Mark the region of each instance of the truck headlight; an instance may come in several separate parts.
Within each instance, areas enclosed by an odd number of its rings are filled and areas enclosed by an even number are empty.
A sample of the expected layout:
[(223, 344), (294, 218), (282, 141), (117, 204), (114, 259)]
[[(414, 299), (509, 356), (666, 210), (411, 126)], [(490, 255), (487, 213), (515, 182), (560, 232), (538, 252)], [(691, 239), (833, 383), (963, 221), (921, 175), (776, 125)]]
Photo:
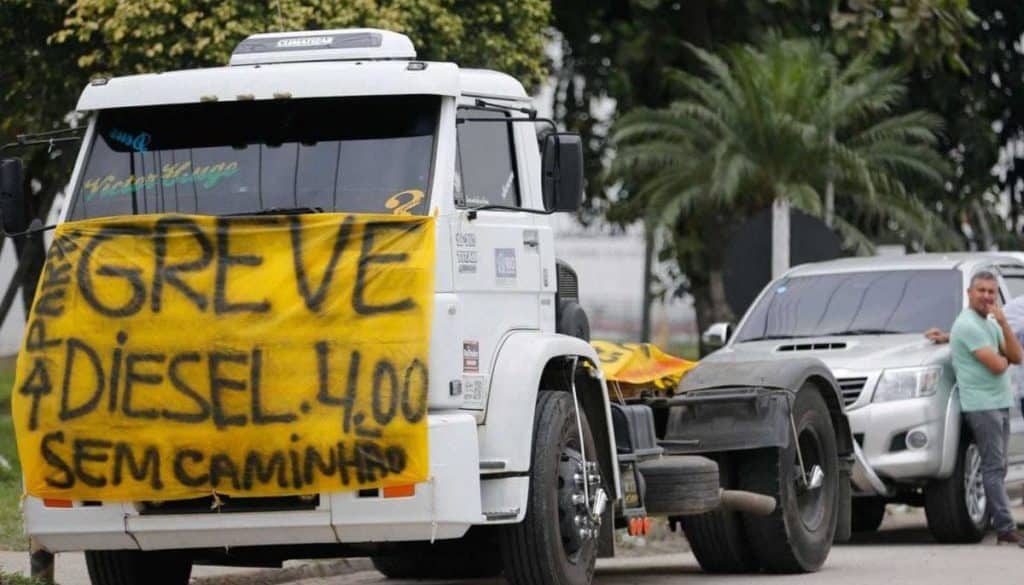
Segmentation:
[(872, 401), (877, 403), (916, 398), (934, 395), (937, 391), (942, 374), (942, 366), (936, 365), (922, 367), (891, 369), (883, 370), (875, 389)]

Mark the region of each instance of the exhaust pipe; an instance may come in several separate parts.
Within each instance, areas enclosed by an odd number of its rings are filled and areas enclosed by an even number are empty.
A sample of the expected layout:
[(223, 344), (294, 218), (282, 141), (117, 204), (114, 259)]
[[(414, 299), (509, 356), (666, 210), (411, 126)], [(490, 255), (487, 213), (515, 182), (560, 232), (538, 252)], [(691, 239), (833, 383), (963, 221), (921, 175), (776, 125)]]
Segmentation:
[(758, 516), (767, 516), (773, 513), (777, 504), (774, 497), (747, 491), (722, 489), (720, 492), (720, 502), (721, 508), (750, 514)]

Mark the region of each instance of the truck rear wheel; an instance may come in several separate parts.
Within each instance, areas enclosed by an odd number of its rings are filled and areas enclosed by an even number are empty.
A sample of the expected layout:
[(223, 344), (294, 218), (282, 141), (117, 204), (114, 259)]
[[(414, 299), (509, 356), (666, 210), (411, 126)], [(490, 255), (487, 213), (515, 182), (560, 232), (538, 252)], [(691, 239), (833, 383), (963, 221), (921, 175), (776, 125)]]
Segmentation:
[(153, 585), (185, 585), (189, 583), (192, 567), (192, 558), (178, 551), (104, 550), (102, 551), (85, 551), (85, 558), (89, 577), (93, 585), (135, 585), (143, 583)]
[[(766, 571), (776, 573), (798, 573), (815, 571), (822, 566), (830, 551), (838, 520), (839, 474), (835, 433), (826, 403), (813, 385), (807, 384), (798, 393), (792, 407), (792, 414), (803, 462), (801, 470), (795, 443), (791, 441), (789, 447), (761, 449), (745, 454), (740, 474), (740, 488), (776, 497), (778, 505), (772, 515), (761, 517), (746, 514), (742, 515), (747, 535), (752, 549), (760, 564)], [(805, 487), (800, 479), (803, 474), (809, 476), (815, 466), (819, 466), (824, 475), (820, 487)]]
[(501, 527), (500, 540), (506, 579), (513, 585), (587, 585), (591, 583), (598, 550), (598, 528), (591, 520), (584, 504), (578, 503), (584, 492), (582, 477), (584, 468), (589, 466), (588, 475), (598, 480), (587, 488), (592, 500), (604, 486), (596, 467), (596, 448), (585, 415), (579, 413), (582, 429), (579, 428), (572, 395), (564, 392), (542, 391), (538, 394), (532, 439), (532, 454), (526, 515), (521, 523)]
[(983, 539), (989, 521), (982, 479), (980, 453), (975, 443), (968, 437), (961, 441), (953, 474), (948, 479), (932, 481), (925, 490), (925, 509), (929, 530), (937, 541), (947, 543), (975, 543)]
[(502, 573), (501, 557), (494, 531), (489, 527), (472, 527), (463, 538), (450, 540), (439, 541), (433, 544), (416, 542), (400, 544), (386, 554), (372, 556), (373, 566), (388, 578), (397, 579), (462, 579), (495, 577)]
[[(681, 523), (692, 551), (702, 569), (709, 573), (749, 573), (758, 571), (759, 566), (747, 540), (740, 513), (732, 510), (720, 509), (704, 514), (682, 517)], [(715, 454), (719, 470), (719, 479), (721, 487), (727, 489), (739, 488), (736, 469), (736, 456), (729, 453)]]

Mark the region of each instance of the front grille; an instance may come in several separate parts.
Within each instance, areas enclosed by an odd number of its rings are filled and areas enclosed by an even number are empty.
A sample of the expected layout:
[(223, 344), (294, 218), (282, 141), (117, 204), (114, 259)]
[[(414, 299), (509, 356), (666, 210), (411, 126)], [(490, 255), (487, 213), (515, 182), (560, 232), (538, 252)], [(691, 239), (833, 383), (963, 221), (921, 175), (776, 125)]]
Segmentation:
[(842, 378), (837, 380), (843, 398), (844, 404), (848, 406), (856, 402), (863, 390), (867, 380), (866, 376), (856, 378)]
[(560, 260), (556, 260), (557, 293), (560, 300), (568, 300), (579, 301), (579, 288), (577, 275), (573, 269), (566, 263)]

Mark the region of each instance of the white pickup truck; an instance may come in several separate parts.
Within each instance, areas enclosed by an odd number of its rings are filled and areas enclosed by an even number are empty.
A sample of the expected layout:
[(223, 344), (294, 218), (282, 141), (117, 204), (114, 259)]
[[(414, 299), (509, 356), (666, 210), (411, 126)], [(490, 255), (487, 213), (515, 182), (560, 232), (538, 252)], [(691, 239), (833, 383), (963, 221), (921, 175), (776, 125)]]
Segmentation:
[[(597, 555), (612, 555), (614, 528), (645, 529), (647, 515), (683, 516), (708, 512), (721, 504), (717, 464), (704, 456), (668, 455), (658, 443), (649, 406), (611, 404), (578, 298), (576, 273), (557, 260), (550, 213), (576, 210), (582, 195), (582, 150), (578, 136), (554, 131), (554, 125), (537, 117), (521, 84), (501, 73), (419, 60), (406, 36), (374, 28), (253, 35), (239, 44), (226, 67), (94, 80), (86, 87), (76, 109), (91, 114), (60, 221), (122, 220), (151, 213), (179, 217), (312, 217), (319, 212), (404, 214), (434, 218), (436, 235), (427, 395), (429, 458), (427, 481), (410, 486), (255, 497), (217, 495), (217, 480), (231, 474), (223, 457), (200, 475), (205, 460), (197, 448), (175, 456), (174, 478), (201, 487), (212, 480), (212, 495), (194, 499), (25, 498), (25, 530), (48, 551), (84, 550), (94, 584), (187, 583), (193, 563), (275, 566), (289, 558), (371, 556), (379, 570), (392, 577), (506, 576), (515, 585), (589, 585)], [(96, 442), (76, 444), (72, 465), (44, 449), (43, 458), (52, 466), (49, 487), (81, 482), (104, 486), (94, 471), (111, 456)], [(214, 253), (222, 264), (256, 272), (259, 260), (218, 244), (205, 258), (163, 269), (166, 283), (185, 304), (203, 300), (180, 274), (207, 268)], [(7, 234), (28, 228), (17, 160), (7, 159), (0, 173), (0, 209)], [(840, 476), (824, 479), (829, 521), (808, 561), (774, 566), (774, 570), (813, 571), (823, 563), (837, 525)], [(772, 512), (773, 499), (728, 491), (722, 501), (752, 514)], [(14, 390), (34, 407), (57, 396), (38, 390), (30, 376)], [(125, 270), (79, 268), (78, 279), (127, 278)], [(215, 390), (247, 391), (244, 381), (226, 379), (209, 366)], [(793, 520), (775, 511), (764, 522), (778, 534)], [(134, 381), (157, 392), (163, 377), (135, 372)], [(115, 451), (134, 476), (153, 470)], [(834, 402), (839, 393), (833, 382), (822, 377), (819, 389)], [(130, 410), (116, 411), (111, 393), (111, 430)], [(820, 454), (816, 462), (835, 471), (834, 453)], [(373, 377), (397, 380), (396, 370), (378, 367)], [(137, 322), (132, 336), (155, 335), (142, 321)], [(846, 429), (841, 409), (832, 412), (839, 435)], [(209, 398), (178, 384), (200, 406)], [(132, 306), (135, 312), (160, 309), (156, 301)], [(192, 219), (194, 242), (209, 242)], [(210, 425), (206, 410), (189, 416)], [(234, 360), (258, 366), (256, 354)], [(154, 353), (133, 361), (163, 362)]]
[[(826, 364), (839, 383), (855, 441), (856, 464), (853, 470), (853, 530), (874, 531), (882, 522), (887, 502), (924, 506), (930, 531), (940, 542), (976, 542), (984, 536), (989, 524), (977, 448), (963, 424), (948, 345), (936, 345), (922, 335), (932, 327), (948, 332), (957, 315), (967, 306), (966, 292), (972, 273), (990, 269), (999, 278), (1001, 303), (1020, 293), (1024, 266), (1018, 258), (996, 253), (954, 253), (844, 259), (800, 265), (766, 286), (723, 346), (705, 361), (742, 367), (745, 363), (776, 362), (803, 355), (818, 358)], [(1011, 409), (1008, 484), (1024, 484), (1024, 421), (1017, 406)], [(717, 342), (732, 326), (717, 326)]]

